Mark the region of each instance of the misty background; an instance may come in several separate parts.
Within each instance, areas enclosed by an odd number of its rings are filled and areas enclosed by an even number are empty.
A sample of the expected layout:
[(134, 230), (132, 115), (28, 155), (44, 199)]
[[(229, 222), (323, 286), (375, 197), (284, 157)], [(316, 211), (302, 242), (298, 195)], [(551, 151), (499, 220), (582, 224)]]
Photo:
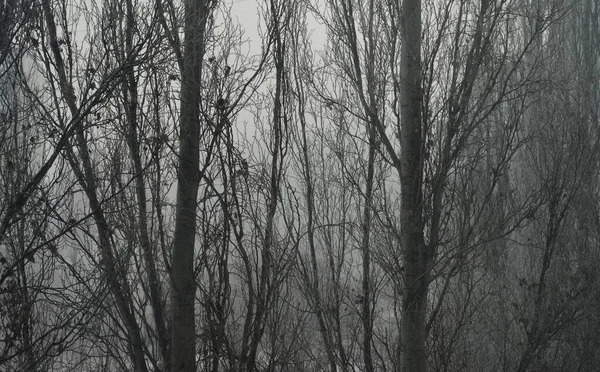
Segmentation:
[(596, 371), (600, 362), (600, 188), (600, 80), (599, 5), (593, 0), (0, 0), (0, 372), (124, 371), (146, 372), (239, 371), (549, 372)]

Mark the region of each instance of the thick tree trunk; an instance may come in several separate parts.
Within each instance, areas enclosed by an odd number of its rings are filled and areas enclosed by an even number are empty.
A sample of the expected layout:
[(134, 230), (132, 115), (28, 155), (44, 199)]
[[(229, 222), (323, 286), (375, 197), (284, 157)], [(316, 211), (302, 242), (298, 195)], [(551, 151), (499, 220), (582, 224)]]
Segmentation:
[(402, 35), (401, 64), (400, 68), (401, 78), (401, 179), (401, 222), (402, 228), (401, 239), (404, 261), (404, 298), (401, 324), (402, 372), (426, 372), (425, 337), (426, 309), (428, 285), (427, 265), (428, 255), (423, 236), (422, 151), (422, 140), (421, 117), (422, 106), (421, 77), (421, 0), (404, 0), (402, 23), (404, 27)]
[(201, 67), (204, 51), (204, 37), (207, 17), (206, 13), (207, 9), (205, 0), (185, 0), (185, 11), (183, 69), (181, 79), (180, 138), (176, 216), (172, 260), (172, 322), (171, 345), (171, 372), (195, 372), (195, 330), (194, 307), (195, 290), (194, 265), (194, 252), (196, 229), (196, 214), (197, 196), (200, 173), (199, 168), (199, 146), (200, 124), (199, 110)]

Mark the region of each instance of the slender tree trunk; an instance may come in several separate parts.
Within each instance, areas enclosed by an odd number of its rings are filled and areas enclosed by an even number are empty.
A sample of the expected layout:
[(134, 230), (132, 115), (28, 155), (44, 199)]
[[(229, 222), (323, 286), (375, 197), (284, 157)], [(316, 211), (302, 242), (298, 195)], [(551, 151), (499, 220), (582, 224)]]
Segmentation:
[(363, 355), (365, 372), (373, 372), (374, 370), (372, 355), (372, 350), (373, 324), (371, 307), (372, 305), (372, 291), (370, 277), (370, 232), (372, 223), (372, 202), (373, 196), (374, 166), (376, 155), (376, 132), (373, 124), (368, 124), (369, 140), (369, 145), (366, 186), (362, 225), (362, 240), (361, 244), (363, 273), (362, 274), (362, 312), (361, 317), (363, 329)]
[(272, 255), (276, 214), (279, 201), (280, 186), (283, 173), (283, 161), (285, 154), (285, 139), (286, 115), (284, 106), (286, 91), (285, 61), (284, 57), (285, 47), (282, 34), (283, 30), (277, 13), (279, 4), (272, 0), (270, 4), (272, 25), (274, 29), (274, 53), (275, 71), (276, 75), (273, 108), (272, 134), (273, 138), (271, 166), (269, 188), (270, 186), (266, 222), (263, 245), (261, 251), (261, 265), (254, 319), (254, 323), (250, 346), (245, 367), (247, 372), (254, 372), (256, 368), (256, 360), (259, 346), (263, 336), (275, 285), (273, 278), (274, 265)]
[(423, 205), (422, 182), (422, 134), (421, 121), (422, 111), (421, 72), (421, 0), (403, 0), (402, 24), (404, 28), (402, 32), (401, 63), (400, 69), (401, 79), (401, 170), (401, 241), (404, 260), (404, 286), (403, 313), (401, 323), (402, 372), (426, 372), (425, 337), (425, 330), (428, 281), (427, 268), (428, 255), (423, 236), (423, 218), (422, 211)]
[[(73, 170), (87, 197), (95, 224), (98, 231), (98, 241), (107, 282), (114, 298), (119, 312), (125, 324), (128, 340), (131, 346), (130, 356), (136, 372), (147, 372), (148, 370), (145, 360), (143, 342), (140, 329), (134, 314), (131, 310), (128, 284), (118, 267), (113, 252), (110, 228), (97, 193), (97, 180), (89, 153), (89, 147), (83, 130), (78, 130), (75, 137), (75, 142), (80, 156), (77, 159), (71, 146), (66, 148), (69, 154), (69, 161)], [(60, 51), (53, 11), (49, 0), (43, 0), (42, 5), (50, 42), (50, 48), (54, 57), (61, 91), (73, 118), (79, 116), (79, 109), (73, 86), (67, 78), (66, 68)]]
[[(331, 334), (327, 328), (325, 317), (323, 313), (323, 302), (321, 298), (319, 280), (314, 231), (314, 224), (315, 209), (313, 180), (306, 131), (306, 121), (305, 114), (304, 97), (302, 97), (299, 112), (299, 120), (301, 131), (301, 142), (302, 162), (304, 181), (306, 186), (305, 193), (307, 208), (307, 233), (310, 255), (310, 263), (314, 278), (306, 277), (307, 283), (310, 289), (310, 295), (314, 304), (315, 315), (318, 323), (320, 333), (322, 337), (329, 365), (329, 372), (337, 372), (336, 361)], [(297, 84), (302, 84), (298, 81)]]
[[(370, 277), (371, 270), (370, 267), (371, 256), (370, 245), (370, 234), (372, 223), (372, 210), (373, 188), (375, 169), (375, 164), (377, 145), (377, 132), (378, 102), (375, 91), (377, 91), (375, 73), (375, 37), (373, 28), (375, 12), (375, 8), (374, 0), (369, 1), (368, 23), (369, 23), (367, 34), (370, 41), (368, 44), (368, 56), (366, 64), (366, 70), (367, 78), (366, 83), (369, 102), (369, 109), (365, 110), (367, 114), (371, 112), (370, 119), (366, 126), (369, 140), (366, 186), (362, 225), (362, 243), (361, 241), (363, 271), (362, 276), (362, 308), (363, 342), (363, 354), (364, 368), (366, 372), (374, 372), (372, 352), (373, 324), (372, 307), (372, 287)], [(362, 101), (366, 103), (366, 98)]]
[(196, 372), (195, 353), (195, 329), (194, 306), (195, 290), (194, 263), (194, 252), (196, 229), (196, 215), (197, 195), (200, 175), (199, 160), (200, 115), (199, 111), (201, 67), (204, 51), (204, 38), (207, 15), (207, 8), (205, 0), (185, 0), (183, 68), (181, 79), (180, 140), (175, 228), (172, 257), (172, 322), (171, 345), (171, 372)]
[[(126, 77), (124, 81), (126, 114), (128, 126), (128, 145), (130, 149), (134, 168), (137, 203), (139, 239), (147, 275), (150, 298), (162, 361), (166, 365), (168, 365), (168, 335), (165, 320), (163, 314), (163, 304), (161, 300), (161, 287), (155, 264), (154, 252), (150, 241), (147, 222), (148, 213), (147, 208), (146, 188), (141, 158), (138, 128), (139, 124), (137, 119), (138, 103), (138, 87), (134, 67), (131, 63), (126, 69)], [(132, 0), (127, 0), (127, 21), (125, 46), (128, 54), (133, 51), (133, 39), (135, 24), (135, 12)]]

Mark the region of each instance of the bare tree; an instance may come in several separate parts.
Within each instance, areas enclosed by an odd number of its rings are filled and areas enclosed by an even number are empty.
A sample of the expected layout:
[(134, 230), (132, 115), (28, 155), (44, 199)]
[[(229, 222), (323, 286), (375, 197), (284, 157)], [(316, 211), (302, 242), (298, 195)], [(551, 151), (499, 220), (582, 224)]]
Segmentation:
[[(600, 320), (594, 310), (598, 305), (598, 165), (598, 6), (591, 0), (572, 1), (502, 0), (329, 0), (325, 2), (267, 0), (258, 4), (261, 51), (249, 56), (243, 31), (231, 14), (238, 4), (205, 0), (96, 2), (0, 0), (0, 325), (0, 369), (19, 370), (221, 371), (488, 371), (591, 370), (597, 366)], [(321, 52), (309, 33), (314, 24), (328, 39)]]
[(180, 126), (179, 135), (180, 139), (175, 227), (172, 258), (172, 303), (171, 366), (172, 371), (192, 372), (196, 370), (195, 323), (194, 303), (195, 297), (194, 260), (194, 251), (196, 236), (196, 221), (198, 184), (200, 180), (199, 138), (201, 125), (199, 108), (200, 102), (200, 89), (205, 46), (206, 27), (212, 2), (187, 0), (184, 5), (184, 39), (182, 51)]

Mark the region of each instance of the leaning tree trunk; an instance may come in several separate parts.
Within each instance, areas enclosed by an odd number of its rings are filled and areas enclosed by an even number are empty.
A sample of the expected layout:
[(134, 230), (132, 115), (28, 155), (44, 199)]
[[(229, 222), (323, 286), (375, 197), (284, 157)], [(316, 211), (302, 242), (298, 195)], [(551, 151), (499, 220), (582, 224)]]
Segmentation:
[(185, 0), (183, 68), (181, 76), (180, 141), (175, 229), (172, 256), (172, 321), (171, 344), (171, 372), (195, 372), (195, 331), (194, 308), (195, 289), (194, 270), (194, 250), (196, 230), (196, 202), (200, 176), (199, 165), (199, 149), (200, 119), (199, 114), (201, 66), (204, 52), (204, 37), (206, 25), (207, 9), (205, 0)]
[(425, 329), (428, 280), (427, 269), (428, 253), (424, 242), (423, 229), (422, 159), (421, 155), (422, 141), (421, 116), (422, 105), (421, 80), (421, 0), (403, 0), (403, 22), (400, 72), (401, 76), (401, 191), (401, 222), (402, 226), (401, 241), (404, 260), (404, 291), (403, 314), (401, 322), (401, 338), (402, 372), (426, 372), (425, 337)]
[[(71, 166), (88, 199), (89, 205), (98, 233), (98, 243), (108, 286), (114, 298), (118, 311), (124, 322), (127, 340), (131, 346), (130, 351), (131, 361), (135, 372), (147, 372), (148, 370), (145, 358), (142, 334), (134, 313), (131, 309), (130, 292), (127, 280), (117, 264), (117, 260), (113, 252), (111, 232), (102, 203), (99, 197), (97, 177), (95, 173), (84, 129), (78, 130), (73, 129), (75, 135), (74, 144), (80, 155), (76, 157), (74, 148), (64, 145)], [(78, 104), (74, 88), (68, 78), (67, 69), (60, 50), (52, 4), (51, 0), (43, 0), (41, 4), (48, 33), (50, 50), (53, 56), (61, 92), (73, 119), (80, 117), (82, 110)], [(78, 129), (81, 128), (82, 121), (78, 121)]]

